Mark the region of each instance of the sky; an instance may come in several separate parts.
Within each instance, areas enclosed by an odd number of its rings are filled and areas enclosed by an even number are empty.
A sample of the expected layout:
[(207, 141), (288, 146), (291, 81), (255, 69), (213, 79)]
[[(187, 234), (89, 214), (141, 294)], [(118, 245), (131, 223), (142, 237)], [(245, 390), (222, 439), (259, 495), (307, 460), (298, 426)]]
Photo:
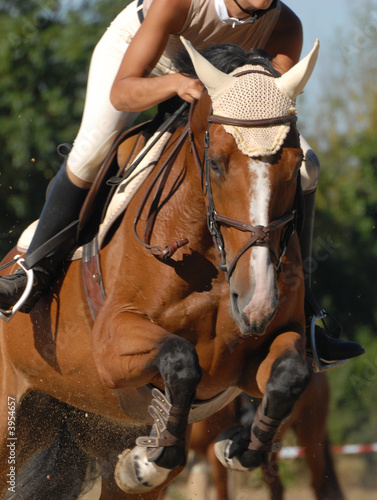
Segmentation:
[(302, 52), (302, 57), (309, 53), (313, 46), (317, 37), (320, 42), (320, 50), (317, 64), (312, 76), (305, 90), (305, 98), (311, 101), (321, 92), (321, 86), (326, 69), (333, 56), (333, 48), (336, 41), (336, 32), (344, 27), (349, 27), (354, 6), (352, 0), (285, 0), (285, 4), (289, 6), (298, 16), (302, 22), (304, 34), (304, 44)]
[(298, 16), (303, 24), (304, 34), (304, 48), (310, 49), (313, 44), (315, 39), (318, 38), (326, 45), (332, 39), (334, 30), (348, 24), (351, 19), (351, 13), (353, 9), (353, 4), (351, 0), (285, 0), (285, 4), (289, 6)]

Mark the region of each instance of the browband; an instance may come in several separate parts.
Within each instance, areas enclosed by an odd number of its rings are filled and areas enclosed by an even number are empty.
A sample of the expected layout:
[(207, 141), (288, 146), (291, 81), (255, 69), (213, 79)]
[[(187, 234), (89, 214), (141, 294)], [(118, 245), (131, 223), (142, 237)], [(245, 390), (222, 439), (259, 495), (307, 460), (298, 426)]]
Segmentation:
[(208, 122), (226, 125), (231, 125), (241, 127), (254, 127), (275, 126), (281, 124), (289, 123), (293, 123), (297, 121), (297, 115), (293, 114), (275, 117), (261, 119), (255, 120), (250, 120), (238, 119), (217, 115), (211, 114), (208, 118)]

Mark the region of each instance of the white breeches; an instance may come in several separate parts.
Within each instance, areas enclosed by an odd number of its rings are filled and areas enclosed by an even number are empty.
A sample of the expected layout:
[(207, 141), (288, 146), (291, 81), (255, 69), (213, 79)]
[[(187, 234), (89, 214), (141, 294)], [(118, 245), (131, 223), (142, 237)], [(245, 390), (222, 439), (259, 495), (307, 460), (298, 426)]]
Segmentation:
[[(131, 112), (117, 111), (110, 102), (110, 92), (121, 63), (129, 45), (140, 25), (136, 10), (136, 0), (130, 4), (117, 16), (98, 43), (93, 53), (90, 66), (88, 80), (84, 110), (80, 128), (68, 158), (68, 167), (77, 177), (86, 182), (93, 182), (102, 163), (119, 133), (132, 125), (139, 113)], [(319, 160), (305, 139), (301, 135), (301, 144), (304, 154), (304, 159), (301, 169), (302, 187), (304, 192), (312, 191), (316, 188), (319, 172)], [(149, 76), (160, 76), (174, 72), (174, 67), (172, 61), (163, 55)], [(136, 92), (149, 92), (153, 86), (153, 79), (147, 80)]]
[[(93, 182), (103, 161), (117, 136), (121, 131), (131, 126), (139, 113), (118, 111), (113, 106), (110, 101), (110, 92), (124, 55), (129, 45), (140, 25), (136, 10), (136, 2), (134, 1), (125, 8), (116, 18), (98, 43), (93, 53), (90, 65), (84, 111), (80, 128), (68, 158), (68, 167), (77, 177), (87, 182)], [(174, 68), (170, 60), (163, 55), (152, 72), (151, 77), (172, 73)], [(145, 83), (144, 89), (139, 87), (138, 92), (148, 92), (153, 80)]]

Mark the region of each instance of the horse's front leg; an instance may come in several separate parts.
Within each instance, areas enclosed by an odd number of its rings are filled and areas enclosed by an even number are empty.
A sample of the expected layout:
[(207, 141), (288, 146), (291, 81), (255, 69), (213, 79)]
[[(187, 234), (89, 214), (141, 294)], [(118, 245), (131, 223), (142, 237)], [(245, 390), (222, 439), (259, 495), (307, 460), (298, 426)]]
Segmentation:
[(124, 451), (118, 462), (115, 473), (118, 486), (128, 493), (146, 492), (160, 485), (167, 479), (169, 472), (186, 464), (188, 449), (186, 442), (186, 433), (188, 426), (188, 416), (201, 376), (201, 371), (197, 354), (193, 345), (184, 339), (168, 332), (143, 316), (132, 313), (122, 313), (110, 321), (106, 320), (96, 325), (94, 349), (98, 367), (102, 380), (108, 387), (120, 389), (130, 387), (138, 387), (150, 383), (153, 379), (161, 377), (164, 385), (164, 390), (152, 390), (153, 398), (149, 410), (155, 422), (149, 436), (137, 437), (135, 449)]
[(201, 378), (201, 370), (195, 348), (187, 341), (179, 337), (174, 337), (164, 342), (160, 348), (157, 356), (156, 363), (165, 385), (165, 395), (156, 389), (152, 391), (154, 397), (150, 408), (150, 412), (155, 422), (150, 438), (138, 438), (137, 443), (147, 447), (149, 460), (155, 462), (160, 466), (169, 469), (174, 469), (178, 466), (186, 466), (187, 451), (185, 435), (188, 423), (188, 415), (195, 396), (197, 386)]
[(268, 462), (268, 455), (272, 448), (273, 441), (281, 423), (290, 415), (295, 403), (306, 388), (310, 380), (311, 372), (309, 365), (303, 358), (302, 341), (299, 334), (292, 332), (288, 332), (279, 335), (272, 344), (268, 355), (259, 368), (257, 374), (258, 387), (264, 396), (258, 408), (252, 423), (250, 427), (236, 426), (227, 430), (219, 437), (215, 446), (216, 455), (225, 467), (237, 470), (250, 470)]

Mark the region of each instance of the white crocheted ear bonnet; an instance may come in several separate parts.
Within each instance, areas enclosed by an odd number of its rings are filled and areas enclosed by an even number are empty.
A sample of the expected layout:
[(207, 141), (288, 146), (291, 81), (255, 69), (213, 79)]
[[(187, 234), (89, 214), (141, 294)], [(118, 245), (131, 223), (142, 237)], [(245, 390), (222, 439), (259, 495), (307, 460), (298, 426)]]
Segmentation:
[[(218, 70), (194, 49), (190, 42), (181, 37), (182, 42), (186, 48), (193, 62), (197, 75), (206, 87), (212, 100), (213, 114), (233, 119), (256, 120), (267, 118), (273, 118), (296, 114), (295, 99), (303, 90), (312, 73), (318, 56), (319, 46), (318, 39), (309, 54), (281, 77), (277, 78), (268, 75), (267, 70), (261, 66), (248, 65), (238, 69), (229, 75)], [(277, 152), (281, 147), (286, 137), (290, 127), (290, 120), (285, 123), (254, 127), (244, 127), (236, 125), (223, 125), (226, 131), (234, 137), (239, 148), (244, 154), (251, 157), (271, 155)], [(246, 70), (250, 70), (254, 72), (238, 76), (233, 76)]]
[[(270, 76), (265, 68), (261, 66), (248, 65), (234, 71), (231, 75), (236, 75), (247, 70), (252, 72), (234, 78), (234, 84), (218, 97), (212, 99), (213, 109), (213, 114), (243, 120), (258, 120), (279, 117), (297, 113), (294, 102), (279, 90), (275, 83), (275, 78)], [(232, 135), (242, 153), (251, 157), (270, 155), (275, 154), (281, 147), (290, 129), (290, 122), (280, 124), (252, 127), (243, 127), (231, 125), (223, 125), (226, 131)]]

